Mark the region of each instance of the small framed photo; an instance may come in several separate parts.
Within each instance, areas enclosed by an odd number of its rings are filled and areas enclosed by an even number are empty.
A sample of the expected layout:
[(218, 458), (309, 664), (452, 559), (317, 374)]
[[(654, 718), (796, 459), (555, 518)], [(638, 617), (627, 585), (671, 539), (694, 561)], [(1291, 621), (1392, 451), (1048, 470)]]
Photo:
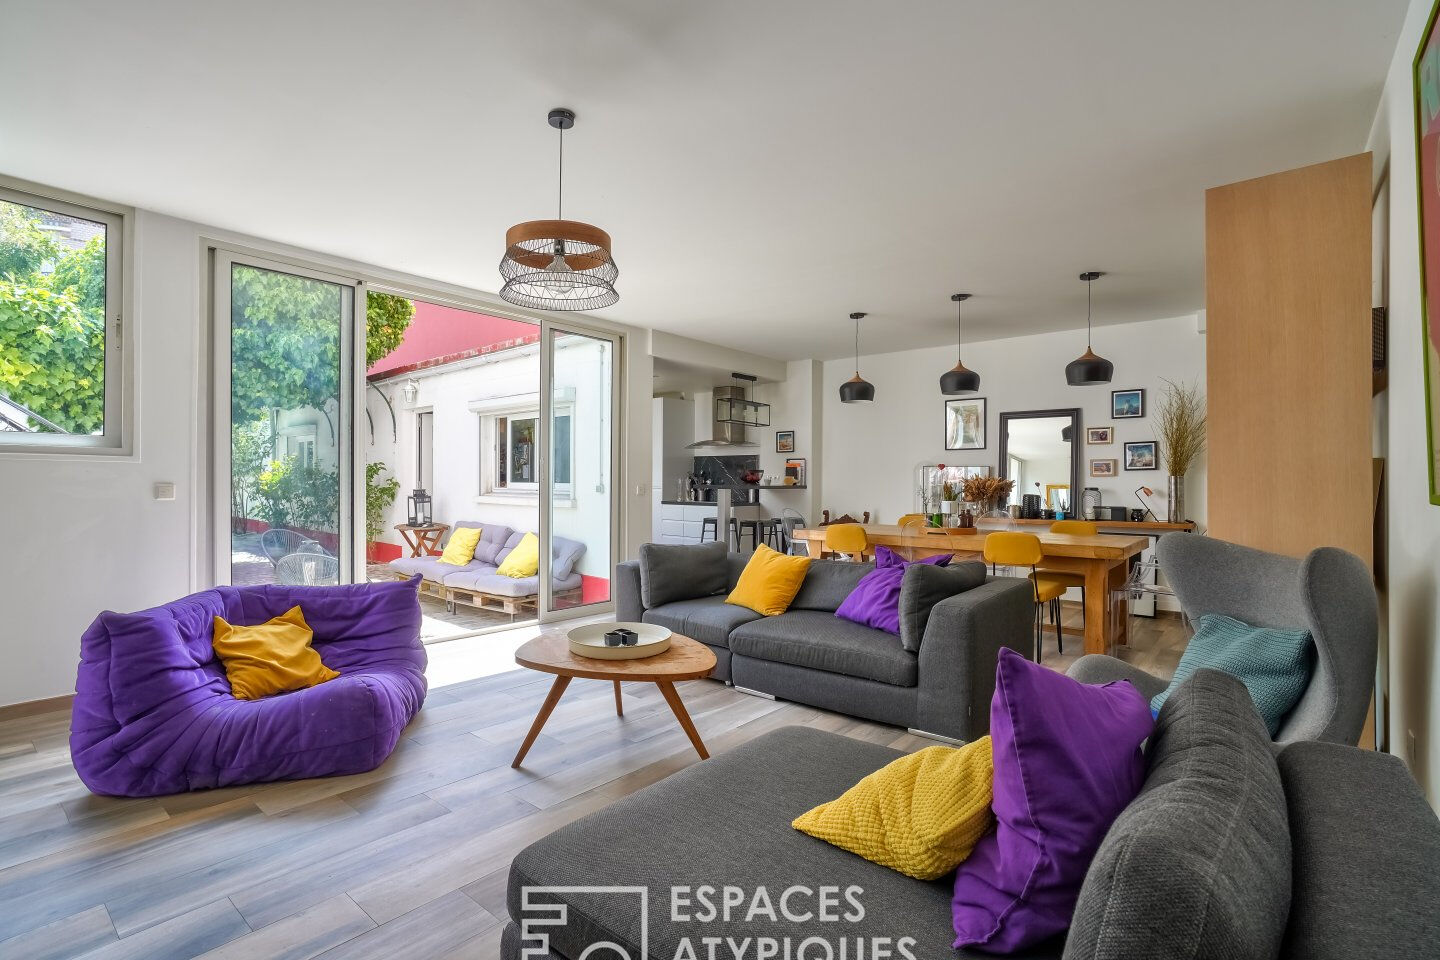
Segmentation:
[(1124, 443), (1125, 461), (1125, 471), (1158, 470), (1157, 443), (1153, 441), (1128, 442)]
[(1145, 389), (1140, 389), (1112, 391), (1112, 418), (1141, 418), (1145, 416)]
[(1087, 428), (1087, 444), (1094, 445), (1106, 445), (1114, 443), (1114, 430), (1113, 426), (1105, 426), (1103, 427), (1091, 427)]
[(795, 449), (795, 431), (777, 431), (775, 435), (775, 452), (780, 453), (793, 453)]
[(945, 401), (945, 419), (944, 423), (945, 449), (950, 451), (984, 449), (986, 445), (986, 424), (987, 420), (986, 397), (949, 400)]
[(786, 461), (785, 465), (784, 480), (785, 485), (791, 485), (806, 486), (807, 460), (802, 458), (793, 458)]
[(1093, 459), (1089, 461), (1090, 466), (1088, 474), (1092, 477), (1115, 477), (1118, 473), (1118, 459)]

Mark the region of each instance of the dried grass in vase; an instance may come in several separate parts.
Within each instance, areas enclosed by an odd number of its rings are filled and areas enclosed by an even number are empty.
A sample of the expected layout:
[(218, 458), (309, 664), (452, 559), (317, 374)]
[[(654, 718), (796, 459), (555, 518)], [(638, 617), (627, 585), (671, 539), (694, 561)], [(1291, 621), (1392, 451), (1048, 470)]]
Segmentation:
[(1169, 476), (1184, 477), (1204, 448), (1206, 441), (1206, 417), (1205, 399), (1197, 384), (1179, 384), (1166, 380), (1167, 387), (1159, 406), (1158, 452), (1166, 464)]
[(1010, 479), (990, 476), (973, 475), (963, 478), (961, 485), (963, 500), (989, 504), (1001, 499), (1007, 499), (1014, 486), (1014, 480)]

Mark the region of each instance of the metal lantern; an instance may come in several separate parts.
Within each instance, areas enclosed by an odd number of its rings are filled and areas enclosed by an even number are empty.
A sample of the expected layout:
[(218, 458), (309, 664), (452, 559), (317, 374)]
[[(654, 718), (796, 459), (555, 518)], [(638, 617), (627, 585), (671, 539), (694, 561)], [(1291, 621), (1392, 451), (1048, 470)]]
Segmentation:
[(411, 527), (421, 527), (430, 526), (432, 522), (432, 500), (429, 494), (422, 488), (418, 488), (407, 498), (408, 522)]
[(506, 250), (499, 269), (504, 283), (499, 295), (507, 302), (528, 308), (557, 311), (592, 310), (609, 306), (619, 301), (614, 285), (619, 273), (611, 253), (611, 237), (603, 230), (590, 224), (563, 219), (563, 133), (574, 125), (576, 115), (566, 108), (554, 108), (548, 114), (549, 124), (560, 132), (560, 189), (557, 219), (524, 222), (511, 227), (506, 234)]

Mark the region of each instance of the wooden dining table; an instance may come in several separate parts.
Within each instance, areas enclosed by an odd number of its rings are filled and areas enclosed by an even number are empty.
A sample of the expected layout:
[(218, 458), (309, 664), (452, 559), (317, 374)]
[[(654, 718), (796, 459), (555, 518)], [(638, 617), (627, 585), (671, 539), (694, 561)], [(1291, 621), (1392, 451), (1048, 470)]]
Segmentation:
[[(1084, 536), (1052, 533), (1047, 530), (1026, 530), (1034, 533), (1041, 542), (1044, 569), (1081, 573), (1085, 579), (1083, 644), (1085, 653), (1106, 653), (1115, 645), (1125, 643), (1126, 617), (1111, 617), (1111, 593), (1124, 586), (1131, 559), (1138, 556), (1149, 545), (1147, 536), (1103, 534)], [(994, 529), (950, 528), (863, 524), (871, 552), (876, 545), (891, 547), (908, 560), (944, 554), (967, 558), (982, 559), (985, 536)], [(810, 556), (821, 557), (825, 536), (825, 528), (794, 529), (793, 538), (805, 542)]]

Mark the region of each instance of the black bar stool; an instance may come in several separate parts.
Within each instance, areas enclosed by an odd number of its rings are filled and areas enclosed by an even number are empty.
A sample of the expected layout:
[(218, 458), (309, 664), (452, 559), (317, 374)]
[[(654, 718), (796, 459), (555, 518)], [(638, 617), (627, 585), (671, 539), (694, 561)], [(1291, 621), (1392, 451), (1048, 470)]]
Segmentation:
[(710, 533), (709, 539), (714, 540), (718, 540), (718, 523), (716, 517), (711, 516), (702, 518), (702, 530), (700, 540), (703, 543), (706, 539), (706, 531)]

